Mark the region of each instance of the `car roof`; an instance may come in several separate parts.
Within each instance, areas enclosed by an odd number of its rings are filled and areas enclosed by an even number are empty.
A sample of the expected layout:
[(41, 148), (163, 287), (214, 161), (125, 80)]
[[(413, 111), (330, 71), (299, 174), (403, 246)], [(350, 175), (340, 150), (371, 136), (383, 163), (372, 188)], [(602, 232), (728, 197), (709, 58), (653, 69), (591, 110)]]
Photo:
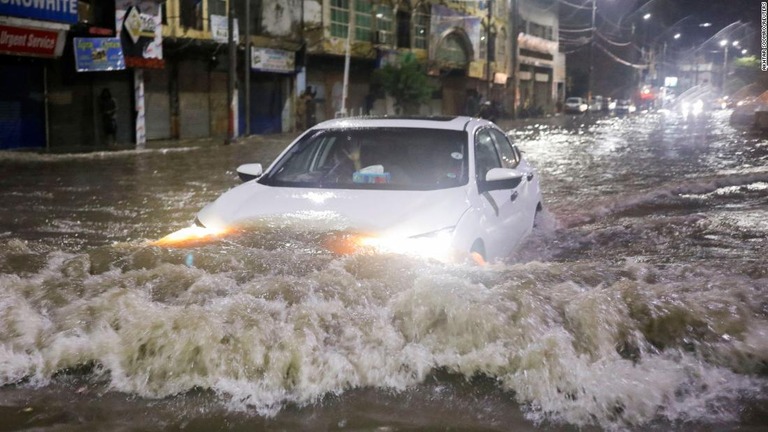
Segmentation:
[(384, 116), (382, 117), (350, 117), (334, 119), (325, 121), (313, 127), (313, 129), (361, 128), (421, 128), (463, 131), (468, 129), (474, 123), (491, 123), (481, 119), (464, 116), (431, 116), (417, 117), (395, 116)]

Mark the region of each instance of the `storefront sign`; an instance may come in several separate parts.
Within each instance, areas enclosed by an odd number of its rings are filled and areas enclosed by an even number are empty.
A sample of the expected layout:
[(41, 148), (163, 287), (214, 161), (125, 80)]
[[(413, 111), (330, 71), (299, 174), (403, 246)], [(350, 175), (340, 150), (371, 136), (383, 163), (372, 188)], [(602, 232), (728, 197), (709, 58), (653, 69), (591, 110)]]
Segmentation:
[(0, 25), (0, 52), (10, 54), (35, 56), (44, 57), (56, 57), (62, 54), (65, 39), (63, 31), (59, 31)]
[(251, 68), (258, 71), (284, 73), (291, 73), (295, 72), (295, 52), (275, 49), (252, 47), (251, 54)]
[(76, 70), (80, 72), (122, 70), (126, 67), (123, 53), (119, 38), (74, 38), (74, 43)]
[(0, 0), (0, 16), (11, 16), (49, 21), (53, 21), (69, 23), (73, 24), (78, 22), (78, 0)]
[(145, 0), (138, 2), (131, 0), (116, 0), (116, 7), (115, 12), (116, 24), (125, 59), (125, 66), (135, 68), (164, 68), (164, 63), (162, 49), (162, 16), (161, 9), (162, 5), (160, 1)]

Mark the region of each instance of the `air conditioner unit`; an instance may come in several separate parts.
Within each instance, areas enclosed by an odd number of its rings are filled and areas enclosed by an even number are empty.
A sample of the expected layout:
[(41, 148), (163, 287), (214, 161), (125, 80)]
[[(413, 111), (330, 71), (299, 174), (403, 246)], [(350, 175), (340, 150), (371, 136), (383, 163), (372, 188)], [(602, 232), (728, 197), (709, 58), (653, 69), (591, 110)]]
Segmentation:
[(389, 45), (391, 44), (391, 40), (390, 40), (392, 35), (388, 32), (382, 30), (378, 30), (375, 34), (375, 38), (374, 43), (380, 45)]

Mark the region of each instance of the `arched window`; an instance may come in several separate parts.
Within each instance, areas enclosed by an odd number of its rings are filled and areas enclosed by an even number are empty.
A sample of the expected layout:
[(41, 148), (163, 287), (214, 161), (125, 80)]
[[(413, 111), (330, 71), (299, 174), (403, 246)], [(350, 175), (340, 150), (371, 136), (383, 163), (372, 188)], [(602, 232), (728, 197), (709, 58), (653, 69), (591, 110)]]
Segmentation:
[(430, 15), (429, 11), (424, 3), (420, 3), (414, 11), (413, 20), (413, 26), (414, 30), (413, 39), (413, 47), (419, 49), (428, 49), (428, 43), (430, 19)]
[(445, 37), (439, 44), (435, 58), (443, 66), (460, 69), (464, 69), (468, 67), (470, 60), (470, 56), (471, 52), (466, 36), (462, 37), (461, 33), (453, 32), (445, 36)]

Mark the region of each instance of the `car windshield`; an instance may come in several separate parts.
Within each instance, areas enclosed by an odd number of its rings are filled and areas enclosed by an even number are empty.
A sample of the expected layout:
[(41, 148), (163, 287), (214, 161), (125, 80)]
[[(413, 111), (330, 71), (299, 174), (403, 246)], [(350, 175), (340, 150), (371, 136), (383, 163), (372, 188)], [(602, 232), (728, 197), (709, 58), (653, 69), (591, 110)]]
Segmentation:
[(378, 128), (323, 129), (304, 137), (291, 148), (259, 182), (267, 185), (283, 187), (369, 189), (430, 190), (454, 187), (467, 183), (467, 148), (468, 136), (465, 131), (415, 128)]
[(571, 97), (566, 100), (567, 103), (580, 103), (581, 101), (581, 99), (577, 97)]

